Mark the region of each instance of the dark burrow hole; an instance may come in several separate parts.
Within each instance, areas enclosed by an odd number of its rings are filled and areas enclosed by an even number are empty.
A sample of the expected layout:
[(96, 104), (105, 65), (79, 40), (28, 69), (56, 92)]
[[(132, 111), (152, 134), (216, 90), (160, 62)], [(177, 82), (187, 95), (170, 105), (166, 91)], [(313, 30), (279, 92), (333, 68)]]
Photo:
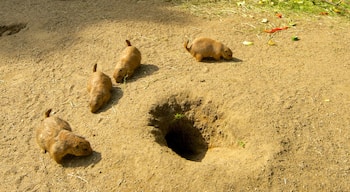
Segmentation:
[(208, 149), (208, 145), (198, 129), (194, 127), (193, 122), (189, 120), (185, 117), (181, 119), (175, 120), (171, 123), (168, 126), (167, 132), (164, 134), (164, 138), (166, 141), (167, 146), (180, 156), (188, 160), (195, 161), (201, 161), (204, 157)]
[(150, 111), (151, 117), (148, 124), (156, 128), (151, 132), (155, 137), (155, 141), (161, 145), (169, 147), (173, 151), (180, 156), (188, 160), (200, 162), (204, 157), (208, 149), (208, 143), (203, 136), (201, 132), (202, 128), (196, 127), (193, 118), (194, 118), (192, 114), (190, 119), (186, 114), (191, 108), (193, 113), (193, 107), (185, 104), (180, 106), (176, 101), (157, 106)]

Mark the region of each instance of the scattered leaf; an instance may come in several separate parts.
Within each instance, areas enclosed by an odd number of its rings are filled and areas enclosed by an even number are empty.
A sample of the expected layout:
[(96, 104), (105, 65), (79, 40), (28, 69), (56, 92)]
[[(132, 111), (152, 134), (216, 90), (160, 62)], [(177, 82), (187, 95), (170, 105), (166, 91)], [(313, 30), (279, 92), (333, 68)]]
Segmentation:
[(268, 42), (268, 45), (273, 46), (277, 45), (276, 44), (271, 38)]
[(299, 41), (300, 40), (298, 36), (293, 36), (292, 39), (292, 41)]
[(286, 27), (278, 28), (274, 28), (270, 30), (263, 30), (268, 33), (273, 33), (277, 31), (288, 29), (287, 25)]
[(296, 26), (297, 24), (295, 22), (291, 21), (289, 22), (289, 26)]
[(261, 22), (264, 23), (268, 23), (268, 19), (264, 18), (264, 20), (263, 18)]
[(340, 13), (342, 12), (340, 10), (335, 8), (334, 6), (333, 9), (334, 12), (339, 14)]
[(253, 42), (249, 41), (245, 41), (244, 40), (243, 45), (250, 46), (248, 45), (253, 45)]

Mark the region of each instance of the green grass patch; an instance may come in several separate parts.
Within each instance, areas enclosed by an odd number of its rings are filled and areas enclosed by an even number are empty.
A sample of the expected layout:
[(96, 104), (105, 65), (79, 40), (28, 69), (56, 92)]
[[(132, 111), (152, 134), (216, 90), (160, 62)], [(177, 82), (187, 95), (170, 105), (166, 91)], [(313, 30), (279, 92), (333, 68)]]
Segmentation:
[(341, 0), (337, 1), (327, 0), (261, 0), (257, 2), (257, 4), (266, 7), (272, 7), (270, 8), (278, 9), (284, 11), (293, 11), (309, 13), (314, 14), (318, 14), (316, 15), (322, 14), (337, 15), (349, 17), (350, 15), (350, 1), (348, 0)]
[(235, 13), (235, 9), (231, 8), (236, 7), (241, 8), (245, 10), (256, 9), (265, 9), (270, 10), (277, 12), (304, 13), (318, 15), (330, 15), (334, 16), (336, 15), (345, 17), (350, 18), (350, 0), (240, 0), (242, 1), (234, 0), (166, 0), (176, 4), (186, 9), (190, 10), (191, 13), (202, 16), (205, 15), (209, 17), (212, 16), (221, 16), (226, 15), (231, 13)]

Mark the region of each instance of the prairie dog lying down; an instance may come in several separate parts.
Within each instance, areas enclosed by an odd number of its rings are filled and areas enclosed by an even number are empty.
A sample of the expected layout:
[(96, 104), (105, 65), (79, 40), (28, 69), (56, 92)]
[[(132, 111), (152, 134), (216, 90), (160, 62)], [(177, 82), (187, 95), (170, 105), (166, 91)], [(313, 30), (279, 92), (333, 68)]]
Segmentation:
[(195, 57), (198, 62), (202, 61), (203, 58), (213, 58), (218, 61), (222, 58), (226, 59), (227, 60), (232, 60), (232, 52), (230, 48), (219, 42), (209, 38), (203, 37), (199, 37), (201, 38), (197, 38), (193, 41), (191, 46), (189, 48), (188, 45), (189, 41), (187, 40), (184, 44), (184, 46), (189, 53), (194, 57)]
[(123, 82), (125, 78), (130, 78), (134, 73), (136, 69), (140, 66), (141, 62), (141, 54), (139, 50), (136, 47), (132, 46), (129, 40), (126, 40), (127, 46), (122, 52), (121, 55), (120, 59), (115, 67), (113, 77), (116, 81), (117, 83), (121, 83)]
[(100, 108), (107, 104), (111, 97), (112, 83), (111, 78), (103, 73), (99, 71), (97, 71), (97, 64), (95, 64), (93, 68), (93, 73), (90, 78), (88, 82), (87, 88), (89, 93), (90, 93), (90, 98), (89, 102), (90, 110), (93, 113), (97, 112)]
[(49, 109), (45, 114), (45, 118), (41, 124), (36, 130), (36, 140), (41, 149), (42, 149), (46, 152), (49, 152), (50, 156), (58, 163), (61, 163), (63, 157), (69, 154), (77, 156), (87, 156), (92, 154), (92, 149), (89, 142), (84, 138), (73, 133), (71, 128), (69, 124), (65, 121), (57, 117), (50, 117), (51, 109)]

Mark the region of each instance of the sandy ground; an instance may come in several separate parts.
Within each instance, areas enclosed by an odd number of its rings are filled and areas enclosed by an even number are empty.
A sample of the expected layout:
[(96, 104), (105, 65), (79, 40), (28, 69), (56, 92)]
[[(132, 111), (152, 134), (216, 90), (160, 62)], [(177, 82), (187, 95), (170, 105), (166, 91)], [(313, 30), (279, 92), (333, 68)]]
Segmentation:
[[(280, 20), (273, 13), (255, 10), (234, 9), (226, 16), (195, 16), (185, 9), (160, 1), (94, 0), (1, 0), (0, 5), (0, 25), (13, 28), (2, 28), (0, 40), (1, 134), (0, 161), (1, 191), (270, 191), (350, 191), (350, 22), (342, 19), (320, 16), (287, 15)], [(83, 136), (90, 141), (94, 152), (90, 157), (67, 157), (60, 166), (47, 154), (41, 152), (35, 140), (35, 130), (43, 119), (44, 111), (53, 108), (53, 115), (68, 121), (76, 134)], [(110, 103), (95, 115), (90, 112), (88, 106), (89, 97), (86, 86), (94, 64), (98, 63), (98, 69), (111, 77), (120, 52), (125, 48), (125, 39), (129, 39), (142, 52), (142, 66), (131, 79), (122, 84), (113, 83), (113, 95)], [(224, 43), (233, 50), (234, 60), (217, 62), (210, 61), (198, 63), (184, 48), (183, 42), (200, 36), (210, 37)], [(298, 25), (270, 36), (262, 30), (283, 26), (291, 19)], [(246, 40), (255, 42), (253, 46), (245, 46), (241, 43)], [(267, 43), (271, 36), (276, 45), (270, 47)], [(299, 36), (300, 41), (290, 41), (293, 35)], [(260, 22), (262, 18), (268, 18), (270, 22), (266, 24)]]

